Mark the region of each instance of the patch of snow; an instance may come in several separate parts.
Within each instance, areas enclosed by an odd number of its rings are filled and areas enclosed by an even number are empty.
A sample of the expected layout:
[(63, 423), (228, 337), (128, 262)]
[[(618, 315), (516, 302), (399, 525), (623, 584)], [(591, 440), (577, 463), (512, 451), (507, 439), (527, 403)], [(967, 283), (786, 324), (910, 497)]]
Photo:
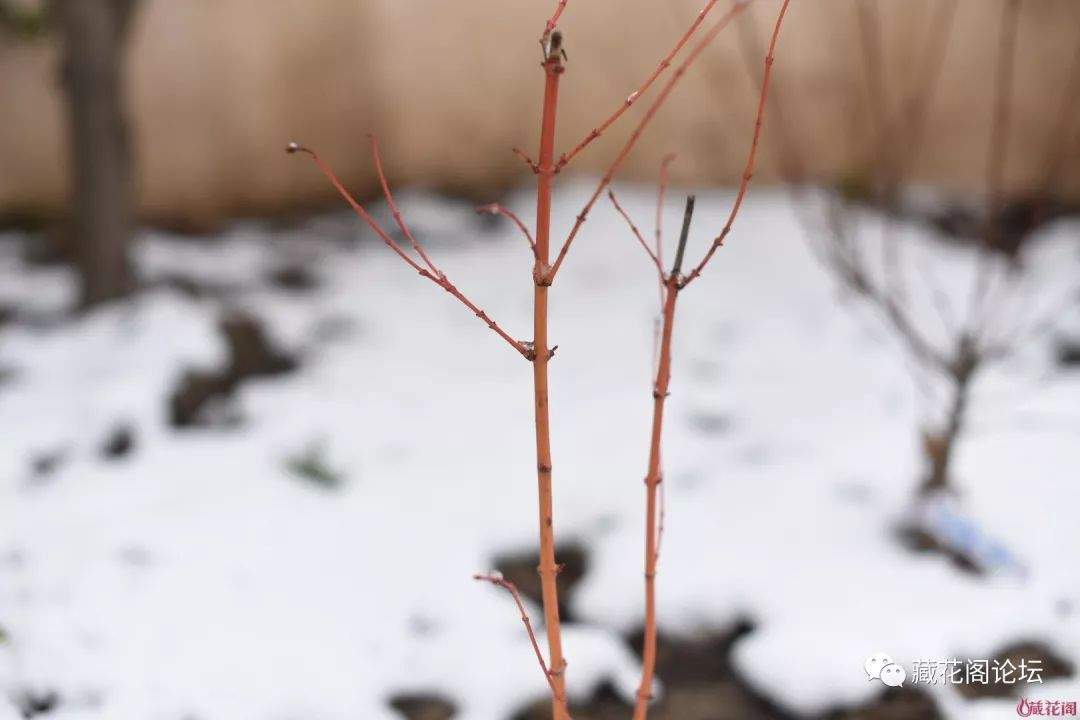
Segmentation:
[[(236, 399), (246, 423), (235, 430), (168, 429), (165, 400), (181, 372), (223, 362), (219, 302), (160, 289), (46, 330), (13, 324), (0, 328), (0, 366), (16, 370), (0, 389), (0, 623), (10, 637), (0, 648), (0, 720), (13, 712), (2, 697), (28, 687), (59, 692), (61, 718), (396, 718), (386, 701), (397, 692), (432, 691), (450, 697), (467, 720), (499, 720), (547, 690), (508, 594), (470, 579), (499, 553), (535, 544), (535, 470), (530, 371), (517, 354), (441, 290), (418, 278), (378, 242), (342, 243), (357, 227), (334, 222), (275, 232), (275, 243), (304, 248), (323, 285), (300, 296), (262, 282), (272, 263), (261, 224), (239, 225), (214, 243), (150, 235), (141, 242), (137, 263), (144, 279), (174, 274), (238, 287), (226, 303), (258, 314), (274, 339), (303, 354), (297, 373), (244, 384)], [(1076, 662), (1080, 593), (1078, 498), (1080, 376), (1055, 372), (1043, 337), (975, 383), (970, 427), (955, 464), (963, 512), (1024, 564), (1026, 575), (966, 576), (938, 556), (916, 556), (898, 546), (893, 529), (909, 508), (919, 470), (915, 431), (923, 412), (900, 346), (875, 315), (843, 295), (812, 257), (786, 195), (751, 192), (729, 242), (680, 302), (665, 447), (667, 520), (659, 582), (659, 619), (667, 632), (695, 633), (750, 616), (758, 628), (736, 645), (735, 661), (751, 682), (787, 706), (806, 712), (867, 699), (878, 690), (861, 669), (866, 656), (880, 648), (904, 664), (923, 657), (985, 656), (1011, 640), (1042, 639)], [(573, 602), (581, 623), (566, 626), (569, 691), (582, 698), (606, 678), (631, 698), (638, 665), (619, 634), (641, 624), (643, 513), (656, 290), (654, 272), (614, 211), (598, 205), (569, 255), (551, 299), (552, 342), (560, 345), (551, 373), (557, 537), (586, 543), (590, 566)], [(404, 191), (400, 204), (416, 233), (435, 238), (436, 260), (460, 288), (518, 338), (531, 328), (531, 256), (510, 222), (481, 239), (468, 207)], [(1077, 223), (1060, 222), (1032, 247), (1031, 268), (1040, 283), (1076, 281)], [(67, 274), (29, 272), (7, 254), (0, 258), (3, 298), (71, 297)], [(904, 247), (933, 263), (943, 284), (963, 293), (970, 258), (902, 225)], [(291, 473), (288, 457), (318, 441), (346, 482), (333, 492)], [(694, 258), (723, 224), (731, 193), (702, 192), (688, 252)], [(951, 718), (999, 717), (1014, 701), (968, 701), (940, 686), (934, 694)], [(126, 458), (107, 462), (97, 448), (121, 419), (136, 429), (138, 447)], [(568, 230), (590, 187), (568, 183), (556, 196), (555, 237)], [(623, 187), (621, 203), (646, 228), (653, 213), (652, 191)], [(1077, 698), (1080, 678), (1024, 691), (1031, 697)], [(314, 329), (330, 317), (358, 329), (331, 342), (315, 340)], [(64, 455), (55, 474), (34, 479), (32, 457), (54, 450)], [(507, 202), (530, 224), (533, 199), (521, 192)], [(683, 199), (671, 192), (668, 236), (676, 232)], [(541, 612), (528, 608), (542, 640)]]

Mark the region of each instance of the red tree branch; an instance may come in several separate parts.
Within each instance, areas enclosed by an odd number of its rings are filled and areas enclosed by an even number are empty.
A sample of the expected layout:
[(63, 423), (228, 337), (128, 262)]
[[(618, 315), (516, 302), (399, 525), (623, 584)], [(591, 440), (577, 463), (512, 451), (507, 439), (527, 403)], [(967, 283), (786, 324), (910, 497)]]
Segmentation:
[[(655, 223), (654, 233), (655, 237), (655, 253), (662, 267), (664, 254), (663, 247), (663, 208), (669, 182), (669, 168), (676, 158), (676, 154), (672, 153), (667, 155), (662, 159), (659, 174)], [(662, 271), (658, 290), (661, 309), (664, 301), (664, 284)], [(659, 340), (659, 324), (657, 330), (657, 344)]]
[(663, 269), (659, 258), (648, 245), (635, 224), (617, 200), (614, 191), (609, 190), (608, 196), (614, 207), (623, 218), (636, 238), (655, 266), (660, 277), (661, 285), (664, 279)]
[(634, 720), (646, 720), (651, 699), (657, 649), (656, 578), (663, 521), (660, 487), (663, 479), (662, 458), (662, 431), (665, 407), (670, 385), (673, 329), (678, 296), (681, 290), (680, 273), (695, 202), (692, 194), (687, 200), (682, 228), (672, 270), (665, 279), (665, 296), (662, 317), (662, 328), (659, 357), (653, 389), (654, 401), (648, 467), (646, 478), (646, 523), (644, 567), (645, 585), (645, 621), (642, 656), (642, 672), (633, 715)]
[(406, 224), (395, 202), (383, 169), (377, 138), (374, 134), (368, 134), (377, 175), (385, 198), (396, 223), (415, 251), (421, 258), (437, 279), (443, 277), (443, 273), (434, 264), (423, 248), (417, 241)]
[(578, 216), (548, 275), (549, 282), (555, 277), (573, 241), (587, 218), (589, 212), (595, 204), (603, 191), (609, 186), (615, 175), (627, 158), (644, 131), (692, 64), (720, 33), (747, 5), (738, 2), (706, 32), (679, 66), (655, 99), (601, 180), (598, 186)]
[[(472, 577), (478, 581), (487, 582), (504, 589), (510, 593), (518, 609), (539, 665), (553, 694), (558, 694), (553, 676), (548, 667), (540, 647), (530, 619), (524, 605), (518, 589), (514, 583), (504, 578), (499, 574), (476, 574)], [(563, 709), (570, 717), (564, 705)]]
[(524, 161), (529, 167), (534, 174), (539, 173), (539, 167), (523, 150), (517, 147), (512, 147), (512, 152)]
[(476, 213), (481, 214), (500, 215), (509, 219), (515, 224), (524, 236), (528, 243), (535, 257), (537, 253), (536, 243), (527, 227), (520, 219), (517, 215), (500, 204), (496, 203), (476, 207)]
[(725, 224), (720, 233), (713, 241), (704, 257), (682, 282), (683, 287), (698, 277), (729, 234), (740, 209), (752, 177), (755, 164), (774, 61), (775, 50), (783, 21), (791, 0), (784, 0), (776, 21), (765, 60), (765, 65), (752, 141), (736, 198)]
[(565, 9), (568, 0), (559, 0), (556, 8), (553, 14), (546, 23), (542, 41), (540, 42), (545, 43), (547, 39), (556, 28), (560, 17)]
[(657, 67), (638, 89), (631, 93), (615, 112), (593, 130), (576, 146), (568, 152), (562, 154), (556, 166), (556, 170), (562, 169), (578, 154), (593, 141), (599, 137), (627, 111), (642, 96), (671, 64), (673, 59), (692, 38), (719, 0), (709, 0), (705, 7), (699, 12), (695, 20), (669, 53), (662, 59)]
[[(343, 185), (332, 169), (314, 150), (291, 142), (285, 150), (291, 154), (301, 152), (311, 157), (320, 170), (359, 217), (405, 262), (422, 276), (430, 280), (460, 301), (493, 331), (506, 341), (525, 358), (531, 360), (535, 353), (521, 342), (511, 336), (468, 298), (441, 272), (423, 267), (405, 252)], [(415, 247), (419, 249), (419, 245), (407, 230), (403, 223), (399, 224)], [(388, 203), (398, 216), (387, 187), (384, 185)], [(421, 250), (421, 256), (431, 269), (435, 267)], [(380, 179), (384, 180), (380, 169)]]

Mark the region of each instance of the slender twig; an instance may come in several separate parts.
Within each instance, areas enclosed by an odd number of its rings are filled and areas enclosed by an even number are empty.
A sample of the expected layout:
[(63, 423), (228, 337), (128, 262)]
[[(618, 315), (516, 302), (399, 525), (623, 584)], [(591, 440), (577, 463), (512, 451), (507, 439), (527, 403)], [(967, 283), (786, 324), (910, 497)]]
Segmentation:
[[(540, 647), (530, 619), (523, 602), (519, 591), (514, 583), (504, 578), (501, 574), (494, 573), (492, 574), (476, 574), (472, 577), (478, 581), (487, 582), (504, 589), (510, 593), (516, 605), (538, 662), (548, 684), (554, 695), (557, 691), (553, 675), (547, 665)], [(564, 705), (563, 709), (569, 718), (568, 711)]]
[(688, 69), (717, 36), (747, 5), (743, 3), (737, 3), (706, 32), (675, 71), (648, 109), (599, 183), (598, 186), (577, 217), (573, 226), (548, 274), (549, 281), (554, 279), (582, 225), (603, 191), (608, 187), (649, 124)]
[(645, 480), (646, 490), (646, 531), (644, 551), (645, 603), (645, 621), (642, 656), (642, 672), (633, 715), (634, 720), (645, 720), (652, 695), (652, 688), (655, 669), (657, 645), (656, 601), (656, 578), (663, 524), (663, 513), (659, 489), (663, 480), (662, 459), (662, 432), (665, 405), (670, 386), (672, 341), (677, 299), (682, 287), (680, 283), (681, 262), (684, 256), (695, 203), (692, 195), (687, 198), (682, 229), (672, 270), (665, 279), (666, 294), (662, 316), (662, 329), (659, 358), (653, 390), (653, 409), (648, 470)]
[(668, 54), (662, 59), (657, 67), (649, 77), (633, 92), (629, 95), (614, 113), (593, 130), (571, 150), (561, 155), (555, 170), (560, 170), (572, 161), (574, 157), (592, 142), (599, 137), (645, 94), (659, 77), (671, 64), (674, 58), (691, 39), (701, 26), (709, 14), (720, 0), (709, 0), (705, 6), (698, 14), (694, 21)]
[(310, 156), (324, 175), (356, 213), (398, 256), (420, 274), (424, 275), (427, 271), (405, 252), (392, 237), (387, 234), (362, 205), (357, 202), (340, 181), (329, 165), (313, 150), (293, 142), (287, 145), (286, 152), (292, 154), (299, 152), (304, 153)]
[[(770, 118), (772, 144), (780, 149), (772, 154), (779, 175), (790, 187), (797, 188), (803, 184), (807, 175), (805, 168), (806, 163), (801, 156), (801, 150), (792, 138), (790, 127), (785, 118), (784, 105), (781, 101), (780, 87), (774, 82), (767, 105)], [(756, 9), (751, 6), (738, 26), (741, 53), (747, 73), (754, 88), (759, 92), (762, 80), (759, 59), (765, 55), (765, 48), (758, 38), (758, 25)], [(705, 65), (716, 87), (723, 87), (727, 84), (726, 76), (721, 75), (715, 63)]]
[(541, 582), (541, 595), (550, 654), (550, 669), (552, 680), (552, 707), (555, 720), (566, 720), (565, 670), (566, 662), (563, 655), (556, 579), (559, 567), (556, 561), (553, 516), (553, 479), (549, 406), (549, 380), (548, 365), (554, 351), (548, 348), (548, 312), (551, 205), (554, 171), (554, 153), (559, 83), (563, 71), (561, 35), (556, 31), (551, 34), (543, 67), (545, 80), (537, 174), (536, 255), (533, 272), (534, 286), (533, 340), (535, 351), (532, 358), (533, 376), (538, 496), (538, 521), (540, 546), (538, 570)]
[(295, 143), (290, 143), (285, 150), (290, 154), (301, 152), (311, 157), (320, 170), (359, 217), (404, 261), (421, 275), (445, 290), (461, 302), (492, 330), (507, 342), (525, 358), (531, 360), (534, 352), (523, 343), (510, 335), (460, 291), (443, 273), (436, 274), (414, 261), (349, 192), (340, 181), (330, 166), (313, 150)]
[(386, 201), (396, 223), (415, 251), (421, 258), (437, 279), (443, 277), (442, 271), (437, 268), (421, 245), (415, 238), (405, 222), (395, 202), (383, 169), (377, 138), (374, 134), (368, 134), (373, 158), (378, 178)]
[(529, 167), (534, 174), (539, 172), (539, 167), (524, 151), (517, 147), (511, 148), (512, 152), (524, 161)]
[(945, 330), (951, 336), (957, 335), (960, 330), (952, 303), (948, 295), (944, 290), (931, 265), (927, 260), (923, 259), (919, 264), (921, 275), (930, 293), (932, 303)]
[(556, 8), (553, 14), (546, 23), (544, 32), (542, 38), (541, 43), (546, 45), (546, 41), (556, 28), (560, 17), (564, 11), (567, 4), (568, 0), (559, 0)]
[(672, 274), (677, 278), (681, 273), (684, 256), (688, 238), (690, 224), (692, 220), (696, 198), (693, 194), (687, 197), (684, 217), (679, 241), (673, 266)]
[(618, 201), (613, 190), (609, 190), (608, 195), (611, 202), (615, 208), (625, 221), (636, 239), (647, 254), (655, 266), (662, 282), (664, 277), (663, 270), (658, 257), (649, 246), (636, 225)]
[(684, 286), (696, 279), (707, 265), (718, 248), (722, 246), (735, 221), (752, 178), (760, 138), (777, 43), (783, 21), (791, 0), (784, 0), (775, 23), (768, 50), (764, 63), (765, 68), (762, 78), (761, 89), (751, 145), (737, 195), (726, 222), (720, 233), (713, 241), (704, 257), (682, 282)]
[(655, 254), (662, 262), (663, 256), (663, 208), (669, 182), (669, 167), (676, 159), (676, 154), (671, 153), (662, 158), (659, 174), (656, 211), (654, 237), (655, 235)]
[(478, 214), (502, 215), (512, 221), (519, 229), (527, 241), (535, 257), (537, 252), (536, 245), (531, 233), (528, 228), (520, 219), (516, 214), (498, 203), (493, 203), (481, 206), (475, 209)]

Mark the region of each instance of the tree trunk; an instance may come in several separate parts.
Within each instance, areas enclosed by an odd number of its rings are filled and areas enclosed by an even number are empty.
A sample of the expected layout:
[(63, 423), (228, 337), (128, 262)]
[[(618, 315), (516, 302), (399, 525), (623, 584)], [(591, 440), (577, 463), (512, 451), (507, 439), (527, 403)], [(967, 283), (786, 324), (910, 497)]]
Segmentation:
[(127, 249), (134, 230), (135, 194), (134, 171), (129, 133), (124, 111), (122, 69), (125, 42), (135, 0), (52, 0), (51, 9), (63, 41), (62, 84), (66, 95), (71, 169), (71, 218), (76, 261), (82, 283), (81, 300), (84, 307), (125, 295), (134, 287)]
[(954, 378), (953, 399), (944, 428), (939, 432), (924, 432), (923, 439), (925, 453), (927, 461), (927, 470), (919, 489), (919, 494), (924, 497), (948, 489), (954, 448), (963, 429), (966, 416), (970, 384), (974, 373), (969, 371)]

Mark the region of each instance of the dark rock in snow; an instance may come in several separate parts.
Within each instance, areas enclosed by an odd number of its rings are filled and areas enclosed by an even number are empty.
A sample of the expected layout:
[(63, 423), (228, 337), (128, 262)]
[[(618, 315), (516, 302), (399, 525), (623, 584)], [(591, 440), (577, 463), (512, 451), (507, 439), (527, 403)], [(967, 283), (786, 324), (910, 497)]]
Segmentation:
[(60, 703), (60, 696), (55, 690), (39, 690), (23, 689), (15, 691), (12, 695), (12, 699), (22, 716), (27, 719), (33, 718), (40, 715), (46, 715), (58, 707)]
[[(1072, 677), (1075, 671), (1074, 665), (1068, 660), (1058, 655), (1044, 643), (1032, 640), (1021, 640), (1010, 644), (1001, 649), (990, 658), (991, 667), (994, 663), (1003, 664), (1008, 661), (1013, 668), (1019, 668), (1022, 662), (1027, 669), (1036, 668), (1043, 683), (1052, 680)], [(1017, 697), (1023, 694), (1023, 689), (1029, 684), (1025, 681), (1013, 683), (995, 682), (991, 675), (987, 684), (975, 683), (957, 685), (956, 688), (960, 694), (968, 698), (1002, 698)], [(1014, 673), (1013, 678), (1019, 677)]]
[(102, 456), (107, 459), (118, 459), (126, 456), (134, 449), (136, 442), (134, 429), (129, 424), (122, 424), (113, 429), (103, 445), (101, 449)]
[[(261, 323), (249, 314), (236, 313), (226, 318), (219, 326), (229, 349), (229, 362), (223, 370), (215, 372), (189, 370), (184, 375), (169, 399), (170, 421), (174, 427), (209, 426), (222, 424), (222, 414), (215, 411), (229, 398), (242, 383), (252, 378), (274, 376), (294, 371), (298, 366), (297, 360), (273, 347), (266, 337)], [(226, 414), (223, 421), (230, 423), (235, 419)]]
[(318, 288), (319, 280), (315, 273), (308, 266), (295, 264), (281, 267), (270, 273), (269, 280), (275, 286), (281, 289), (292, 292), (306, 292)]
[(66, 453), (62, 450), (54, 450), (37, 455), (31, 459), (31, 470), (35, 479), (41, 480), (50, 477), (59, 467), (65, 458)]
[(406, 720), (449, 720), (456, 715), (456, 707), (446, 699), (434, 695), (416, 694), (404, 694), (393, 697), (389, 702), (390, 706), (402, 714)]
[[(658, 720), (791, 720), (796, 717), (759, 693), (738, 675), (731, 660), (732, 649), (737, 641), (753, 631), (753, 625), (745, 619), (723, 632), (705, 633), (693, 637), (679, 638), (662, 634), (658, 637), (656, 674), (663, 684), (664, 692), (650, 707), (649, 717)], [(571, 706), (570, 713), (576, 720), (623, 720), (631, 714), (631, 706), (618, 694), (609, 682), (601, 683), (587, 702)], [(513, 716), (513, 720), (539, 720), (550, 717), (550, 702), (539, 701)], [(643, 631), (639, 631), (630, 638), (630, 643), (640, 656), (643, 641)]]
[(1063, 368), (1073, 369), (1080, 368), (1080, 339), (1074, 340), (1060, 340), (1057, 344), (1056, 352), (1058, 365)]

